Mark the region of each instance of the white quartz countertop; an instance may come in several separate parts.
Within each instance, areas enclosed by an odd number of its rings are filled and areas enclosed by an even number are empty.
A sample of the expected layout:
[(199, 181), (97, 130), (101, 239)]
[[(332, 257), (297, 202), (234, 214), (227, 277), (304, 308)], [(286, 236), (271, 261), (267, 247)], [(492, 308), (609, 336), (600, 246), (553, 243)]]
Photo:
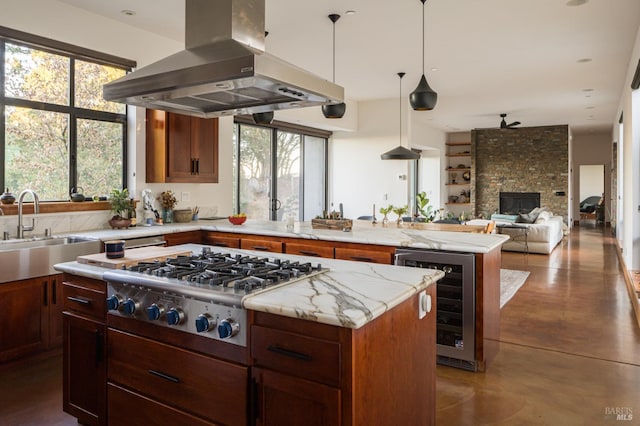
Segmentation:
[[(279, 286), (261, 293), (245, 296), (242, 301), (243, 306), (247, 309), (307, 320), (349, 328), (359, 328), (431, 285), (444, 275), (443, 271), (358, 262), (270, 253), (223, 249), (214, 246), (213, 250), (234, 253), (241, 253), (278, 258), (294, 259), (315, 264), (320, 262), (323, 268), (330, 268), (327, 272)], [(102, 274), (109, 269), (72, 262), (54, 265), (59, 271), (101, 280)], [(194, 244), (176, 246), (198, 253), (205, 246)]]
[(126, 239), (198, 230), (203, 230), (282, 237), (353, 243), (382, 245), (400, 247), (478, 253), (486, 253), (502, 246), (508, 239), (507, 235), (425, 230), (414, 229), (404, 226), (399, 228), (394, 224), (383, 226), (379, 224), (373, 225), (367, 221), (354, 221), (353, 230), (346, 232), (333, 230), (313, 229), (310, 222), (296, 222), (293, 231), (287, 231), (284, 222), (248, 220), (242, 225), (236, 226), (229, 223), (226, 219), (209, 221), (201, 221), (182, 224), (166, 224), (162, 226), (139, 227), (119, 230), (96, 230), (70, 234), (99, 239), (105, 241), (111, 239)]

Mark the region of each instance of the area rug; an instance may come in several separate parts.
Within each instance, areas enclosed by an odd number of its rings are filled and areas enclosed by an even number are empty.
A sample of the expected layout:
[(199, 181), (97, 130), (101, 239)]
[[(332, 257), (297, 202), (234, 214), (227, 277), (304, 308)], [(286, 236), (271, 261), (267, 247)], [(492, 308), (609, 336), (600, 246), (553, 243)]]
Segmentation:
[(500, 309), (513, 297), (529, 276), (530, 272), (526, 271), (504, 269), (500, 269), (500, 286), (501, 290), (500, 299)]

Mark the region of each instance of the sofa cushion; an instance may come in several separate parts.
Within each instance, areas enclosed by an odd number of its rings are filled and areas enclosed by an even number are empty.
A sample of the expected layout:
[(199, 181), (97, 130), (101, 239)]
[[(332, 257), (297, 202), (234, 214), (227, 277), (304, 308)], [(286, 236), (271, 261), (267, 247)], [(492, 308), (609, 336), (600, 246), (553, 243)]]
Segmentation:
[(492, 214), (491, 219), (497, 221), (510, 222), (514, 222), (518, 219), (518, 215), (513, 215), (499, 214), (496, 213)]

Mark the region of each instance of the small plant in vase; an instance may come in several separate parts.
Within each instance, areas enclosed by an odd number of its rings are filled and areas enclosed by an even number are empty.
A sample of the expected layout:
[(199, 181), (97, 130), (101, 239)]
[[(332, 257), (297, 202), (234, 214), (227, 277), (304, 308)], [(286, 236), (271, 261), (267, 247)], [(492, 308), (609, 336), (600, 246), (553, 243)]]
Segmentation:
[(125, 188), (121, 190), (117, 189), (111, 190), (108, 200), (109, 200), (111, 207), (111, 211), (116, 214), (109, 220), (109, 225), (113, 228), (125, 228), (129, 227), (131, 223), (130, 219), (124, 217), (124, 212), (129, 210), (131, 203), (128, 190), (129, 189)]
[(393, 207), (393, 211), (397, 216), (398, 214), (397, 221), (398, 228), (401, 224), (403, 220), (403, 215), (407, 214), (408, 210), (408, 206), (406, 205), (402, 207)]
[(178, 202), (174, 194), (171, 190), (167, 190), (162, 192), (156, 199), (161, 203), (163, 210), (163, 223), (173, 223), (173, 211)]
[(423, 191), (416, 195), (416, 201), (418, 213), (423, 217), (425, 222), (431, 222), (435, 219), (436, 212), (430, 204), (429, 206), (429, 198), (427, 198), (426, 193)]
[(380, 207), (379, 212), (383, 215), (382, 224), (384, 226), (386, 226), (388, 223), (388, 219), (387, 215), (394, 209), (393, 205), (390, 205), (385, 208), (386, 207)]

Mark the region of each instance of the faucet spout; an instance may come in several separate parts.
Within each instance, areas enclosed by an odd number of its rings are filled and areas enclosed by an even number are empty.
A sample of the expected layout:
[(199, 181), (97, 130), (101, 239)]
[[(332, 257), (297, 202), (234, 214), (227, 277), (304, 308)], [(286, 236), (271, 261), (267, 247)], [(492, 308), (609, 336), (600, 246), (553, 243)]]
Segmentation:
[(39, 214), (39, 198), (37, 194), (33, 190), (29, 189), (25, 189), (19, 194), (18, 201), (18, 219), (17, 234), (17, 238), (24, 238), (24, 231), (33, 231), (35, 227), (35, 218), (32, 218), (32, 225), (23, 225), (23, 210), (24, 198), (27, 194), (31, 194), (34, 202), (34, 214)]

